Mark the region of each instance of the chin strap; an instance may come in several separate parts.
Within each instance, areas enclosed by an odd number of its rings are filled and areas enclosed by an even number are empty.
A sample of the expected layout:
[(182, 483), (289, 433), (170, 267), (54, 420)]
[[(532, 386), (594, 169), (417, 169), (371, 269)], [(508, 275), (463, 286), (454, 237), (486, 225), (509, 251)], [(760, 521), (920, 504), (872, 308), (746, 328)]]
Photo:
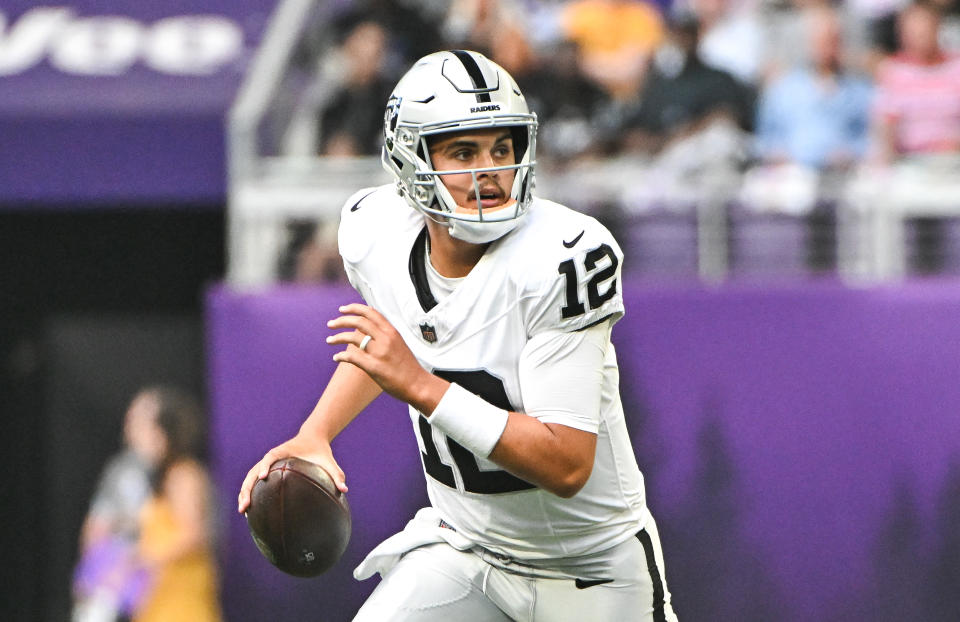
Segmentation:
[(448, 219), (447, 226), (451, 236), (466, 242), (477, 244), (484, 244), (495, 241), (513, 230), (519, 223), (522, 216), (505, 220), (480, 222), (454, 219)]

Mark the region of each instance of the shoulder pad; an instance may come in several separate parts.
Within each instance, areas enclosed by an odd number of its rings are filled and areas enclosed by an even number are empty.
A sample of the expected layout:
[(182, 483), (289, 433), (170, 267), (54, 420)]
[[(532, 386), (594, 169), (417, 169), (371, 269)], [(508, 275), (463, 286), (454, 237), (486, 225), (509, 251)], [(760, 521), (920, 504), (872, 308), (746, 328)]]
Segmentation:
[(527, 248), (523, 253), (527, 258), (535, 257), (535, 261), (528, 261), (522, 297), (530, 336), (551, 328), (565, 331), (580, 330), (607, 319), (615, 321), (624, 314), (621, 277), (623, 254), (617, 242), (606, 228), (593, 218), (556, 205), (556, 208), (542, 209), (541, 217), (528, 221), (523, 238), (516, 241)]
[(371, 249), (377, 234), (384, 226), (382, 220), (385, 214), (389, 214), (394, 199), (398, 198), (390, 185), (365, 188), (355, 193), (348, 198), (341, 211), (338, 239), (340, 253), (346, 263), (354, 263), (360, 261)]

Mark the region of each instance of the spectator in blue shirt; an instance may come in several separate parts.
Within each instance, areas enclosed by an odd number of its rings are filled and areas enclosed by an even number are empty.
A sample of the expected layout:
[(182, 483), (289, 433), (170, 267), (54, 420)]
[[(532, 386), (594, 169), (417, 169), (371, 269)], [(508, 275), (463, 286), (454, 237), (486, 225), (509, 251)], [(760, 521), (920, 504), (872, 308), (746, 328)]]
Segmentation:
[(761, 93), (757, 116), (756, 145), (758, 158), (765, 164), (794, 163), (820, 170), (843, 169), (857, 162), (865, 153), (868, 144), (871, 86), (868, 81), (852, 74), (843, 65), (843, 39), (840, 21), (835, 11), (825, 6), (808, 10), (806, 17), (809, 62), (772, 81)]

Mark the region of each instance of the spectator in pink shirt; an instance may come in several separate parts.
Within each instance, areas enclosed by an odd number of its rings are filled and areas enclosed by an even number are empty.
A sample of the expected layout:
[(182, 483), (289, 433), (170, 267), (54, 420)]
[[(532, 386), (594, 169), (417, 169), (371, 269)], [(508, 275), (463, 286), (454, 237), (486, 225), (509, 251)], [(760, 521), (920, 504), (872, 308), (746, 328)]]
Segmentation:
[(932, 4), (918, 2), (904, 9), (898, 20), (900, 47), (899, 53), (882, 61), (877, 70), (876, 93), (873, 112), (874, 134), (877, 141), (877, 154), (882, 161), (890, 162), (900, 157), (921, 154), (960, 152), (960, 56), (948, 54), (940, 46), (938, 40), (941, 18), (939, 10)]

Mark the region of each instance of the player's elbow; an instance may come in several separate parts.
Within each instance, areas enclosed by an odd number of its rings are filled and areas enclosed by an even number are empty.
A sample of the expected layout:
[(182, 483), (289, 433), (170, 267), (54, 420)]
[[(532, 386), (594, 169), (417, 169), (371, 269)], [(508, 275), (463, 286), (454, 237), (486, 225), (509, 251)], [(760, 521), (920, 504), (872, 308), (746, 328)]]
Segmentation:
[(547, 459), (550, 464), (551, 484), (547, 489), (554, 494), (562, 498), (574, 497), (585, 486), (591, 475), (595, 459), (596, 443), (596, 435), (564, 426), (553, 424), (547, 424), (554, 436), (556, 443), (552, 446)]
[(576, 495), (586, 484), (590, 476), (592, 469), (592, 463), (588, 465), (580, 465), (566, 470), (561, 474), (555, 480), (548, 489), (552, 493), (562, 498), (570, 498)]

